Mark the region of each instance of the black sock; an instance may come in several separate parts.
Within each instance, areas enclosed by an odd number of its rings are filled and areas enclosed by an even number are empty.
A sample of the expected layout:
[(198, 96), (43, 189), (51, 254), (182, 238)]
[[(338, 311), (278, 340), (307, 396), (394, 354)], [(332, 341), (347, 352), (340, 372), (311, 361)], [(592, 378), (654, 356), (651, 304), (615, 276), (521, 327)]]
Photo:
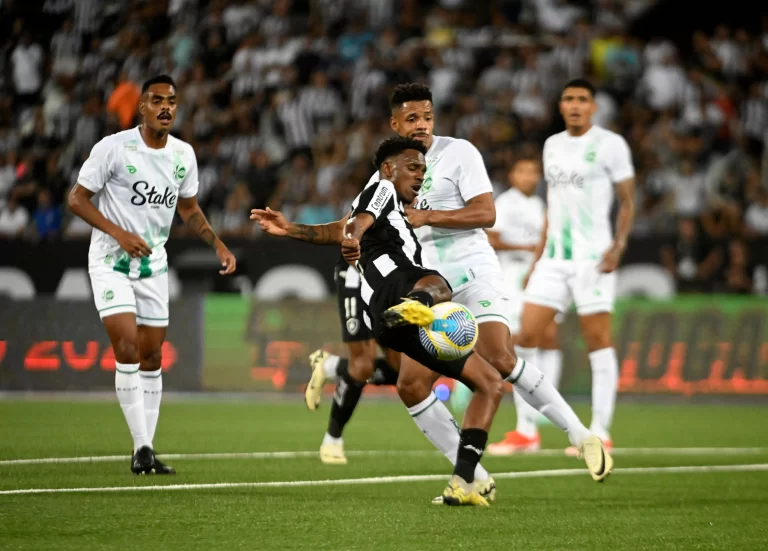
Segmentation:
[(345, 362), (345, 369), (342, 375), (340, 372), (341, 380), (338, 382), (334, 396), (330, 417), (328, 429), (328, 433), (332, 438), (341, 438), (344, 427), (350, 419), (356, 407), (366, 383), (356, 381), (350, 377), (346, 368), (346, 359)]
[(393, 369), (384, 358), (379, 358), (374, 361), (374, 373), (369, 382), (372, 384), (379, 386), (392, 386), (396, 385), (398, 377), (398, 372)]
[(347, 358), (340, 358), (336, 370), (338, 379), (343, 379), (343, 377), (348, 376), (348, 370), (349, 362)]
[(474, 482), (474, 477), (475, 469), (481, 458), (487, 442), (488, 434), (485, 430), (473, 428), (463, 430), (461, 433), (457, 459), (453, 474), (458, 476), (469, 483)]

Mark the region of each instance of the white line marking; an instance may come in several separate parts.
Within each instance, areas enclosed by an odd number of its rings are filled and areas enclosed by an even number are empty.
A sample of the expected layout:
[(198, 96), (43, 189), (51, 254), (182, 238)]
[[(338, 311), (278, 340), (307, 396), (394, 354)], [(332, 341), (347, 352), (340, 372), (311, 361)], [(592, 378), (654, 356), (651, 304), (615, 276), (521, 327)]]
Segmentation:
[[(8, 490), (0, 491), (0, 495), (44, 494), (55, 493), (89, 493), (169, 491), (254, 488), (271, 488), (384, 484), (406, 482), (421, 482), (447, 480), (448, 476), (444, 474), (438, 475), (415, 475), (342, 479), (289, 481), (220, 483), (164, 485), (70, 488), (41, 488)], [(648, 467), (615, 469), (613, 473), (628, 474), (658, 474), (768, 471), (768, 463), (747, 465), (700, 466)], [(498, 473), (493, 476), (498, 479), (514, 479), (575, 476), (587, 476), (587, 470), (583, 469), (572, 469), (548, 470)]]
[[(743, 448), (690, 447), (692, 448), (614, 448), (611, 455), (645, 455), (690, 456), (704, 455), (727, 456), (768, 454), (768, 448), (763, 447)], [(161, 454), (162, 459), (178, 460), (275, 459), (314, 458), (319, 456), (319, 451), (276, 451), (270, 452), (195, 453)], [(110, 455), (108, 456), (12, 459), (8, 460), (0, 460), (0, 466), (21, 465), (56, 464), (101, 463), (129, 461), (129, 455)], [(348, 457), (421, 456), (441, 455), (439, 451), (425, 450), (353, 450), (345, 452)], [(545, 449), (534, 452), (529, 452), (505, 457), (565, 457), (564, 449)], [(486, 457), (492, 457), (486, 453)]]

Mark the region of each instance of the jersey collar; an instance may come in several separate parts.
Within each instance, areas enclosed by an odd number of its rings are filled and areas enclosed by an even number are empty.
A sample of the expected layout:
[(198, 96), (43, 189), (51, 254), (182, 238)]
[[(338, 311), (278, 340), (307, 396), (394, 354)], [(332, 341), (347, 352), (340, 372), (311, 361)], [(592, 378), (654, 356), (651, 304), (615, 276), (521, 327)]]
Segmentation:
[(134, 129), (138, 144), (138, 148), (142, 151), (146, 152), (153, 155), (163, 155), (169, 148), (171, 140), (171, 136), (168, 137), (165, 147), (161, 149), (149, 148), (146, 144), (140, 132), (140, 126), (136, 126)]

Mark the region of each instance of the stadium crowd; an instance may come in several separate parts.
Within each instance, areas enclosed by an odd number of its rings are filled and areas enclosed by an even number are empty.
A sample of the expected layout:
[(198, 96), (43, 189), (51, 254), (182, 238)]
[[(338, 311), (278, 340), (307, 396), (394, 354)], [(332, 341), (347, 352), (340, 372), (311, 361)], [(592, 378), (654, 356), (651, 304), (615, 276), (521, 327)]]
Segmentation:
[[(673, 273), (724, 265), (740, 255), (746, 241), (768, 234), (768, 17), (760, 35), (720, 25), (712, 33), (696, 32), (684, 52), (663, 37), (642, 41), (628, 34), (631, 22), (654, 0), (501, 0), (480, 3), (467, 0), (41, 0), (35, 19), (21, 16), (19, 0), (1, 0), (0, 5), (0, 238), (43, 239), (84, 238), (91, 231), (82, 221), (67, 214), (61, 203), (93, 145), (102, 137), (137, 124), (136, 111), (142, 80), (159, 73), (171, 74), (179, 85), (180, 100), (174, 134), (196, 147), (200, 179), (199, 199), (216, 230), (224, 236), (259, 236), (248, 218), (249, 209), (268, 205), (303, 223), (323, 223), (341, 217), (372, 171), (370, 157), (376, 143), (391, 134), (388, 123), (388, 93), (396, 83), (418, 81), (431, 85), (437, 114), (435, 134), (469, 139), (480, 149), (497, 192), (506, 188), (508, 171), (518, 154), (539, 152), (547, 136), (563, 128), (556, 106), (561, 85), (570, 78), (587, 75), (598, 87), (596, 123), (620, 132), (630, 142), (638, 176), (636, 235), (673, 235), (678, 242), (661, 255)], [(694, 267), (681, 267), (680, 248), (693, 259)]]

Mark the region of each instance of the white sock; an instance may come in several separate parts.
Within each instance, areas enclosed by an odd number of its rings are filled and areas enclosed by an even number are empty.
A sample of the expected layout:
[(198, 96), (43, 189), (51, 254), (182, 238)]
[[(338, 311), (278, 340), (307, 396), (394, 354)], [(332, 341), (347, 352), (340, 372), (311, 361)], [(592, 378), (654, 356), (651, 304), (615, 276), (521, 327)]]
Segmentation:
[(334, 444), (338, 444), (343, 445), (343, 438), (339, 437), (340, 438), (332, 437), (329, 433), (325, 433), (323, 440), (322, 445)]
[[(460, 428), (446, 407), (432, 391), (428, 398), (415, 406), (407, 408), (417, 425), (434, 446), (440, 450), (451, 463), (455, 465), (457, 457), (460, 435)], [(484, 481), (489, 478), (488, 472), (478, 463), (475, 469), (475, 480)]]
[[(517, 420), (516, 431), (529, 438), (534, 438), (538, 435), (537, 420), (539, 414), (538, 410), (529, 404), (523, 396), (519, 392), (516, 386), (513, 392)], [(529, 364), (536, 364), (537, 348), (528, 348), (516, 347), (517, 356), (523, 359)]]
[(144, 394), (144, 408), (147, 431), (147, 436), (151, 446), (153, 444), (154, 437), (159, 417), (159, 412), (162, 395), (162, 368), (155, 371), (140, 371), (141, 382)]
[(539, 349), (537, 357), (536, 364), (548, 380), (555, 388), (559, 388), (559, 383), (561, 378), (562, 366), (562, 351), (555, 349), (545, 349), (547, 350)]
[(126, 364), (116, 363), (115, 382), (116, 393), (134, 442), (134, 452), (144, 446), (151, 446), (151, 442), (148, 436), (144, 408), (144, 399), (139, 370), (139, 364)]
[(337, 372), (340, 357), (335, 355), (331, 355), (326, 358), (323, 366), (326, 376), (330, 379), (334, 379), (334, 380), (338, 377)]
[(578, 447), (590, 434), (571, 408), (538, 368), (519, 357), (518, 361), (510, 376), (506, 380), (514, 385), (522, 398), (544, 415), (554, 424), (566, 432), (571, 444)]
[(602, 439), (610, 439), (609, 431), (611, 426), (614, 412), (618, 384), (619, 370), (615, 349), (611, 347), (592, 352), (589, 356), (592, 372), (592, 423), (590, 429), (595, 435)]

